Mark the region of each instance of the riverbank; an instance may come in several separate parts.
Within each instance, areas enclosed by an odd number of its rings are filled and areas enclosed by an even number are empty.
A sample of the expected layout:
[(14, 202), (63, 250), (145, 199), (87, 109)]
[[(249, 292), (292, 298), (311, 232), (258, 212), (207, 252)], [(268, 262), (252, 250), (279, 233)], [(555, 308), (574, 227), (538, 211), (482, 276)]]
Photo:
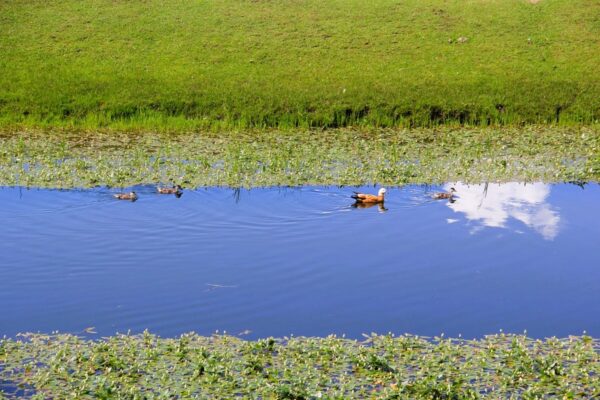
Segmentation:
[(595, 398), (600, 396), (600, 343), (589, 336), (535, 340), (522, 335), (497, 334), (474, 340), (371, 335), (359, 341), (330, 336), (326, 338), (270, 338), (247, 342), (236, 337), (217, 335), (206, 337), (189, 334), (170, 339), (145, 333), (140, 335), (120, 335), (94, 340), (67, 334), (28, 334), (15, 339), (0, 339), (0, 399), (3, 391), (6, 398), (41, 396), (45, 398), (161, 398), (215, 397), (222, 398), (246, 397), (276, 399), (423, 398), (473, 399), (478, 398)]
[(260, 1), (183, 2), (178, 1), (118, 2), (99, 0), (85, 5), (75, 0), (40, 2), (21, 0), (0, 3), (0, 127), (137, 129), (155, 131), (224, 130), (275, 127), (281, 129), (356, 126), (379, 127), (423, 127), (449, 125), (591, 124), (600, 121), (600, 81), (597, 76), (599, 52), (598, 4), (595, 0), (511, 1), (380, 0), (367, 2), (309, 1), (298, 2)]

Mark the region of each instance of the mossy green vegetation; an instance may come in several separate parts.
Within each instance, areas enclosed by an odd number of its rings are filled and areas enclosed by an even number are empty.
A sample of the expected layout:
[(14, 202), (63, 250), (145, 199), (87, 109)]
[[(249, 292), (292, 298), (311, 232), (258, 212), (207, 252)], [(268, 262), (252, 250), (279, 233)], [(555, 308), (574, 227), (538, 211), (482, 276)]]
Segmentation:
[(160, 338), (146, 332), (139, 335), (119, 335), (94, 341), (67, 334), (27, 334), (15, 339), (0, 340), (0, 395), (3, 390), (6, 396), (39, 398), (86, 399), (258, 398), (265, 399), (446, 399), (511, 398), (530, 399), (553, 398), (598, 398), (600, 394), (600, 342), (588, 336), (534, 340), (522, 335), (497, 334), (476, 340), (371, 335), (360, 341), (335, 337), (266, 339), (247, 341), (231, 336), (216, 335), (209, 337), (187, 334), (177, 338)]
[(595, 0), (543, 0), (534, 4), (526, 0), (397, 0), (209, 1), (151, 0), (145, 1), (11, 0), (0, 2), (0, 126), (5, 126), (157, 129), (182, 131), (199, 128), (240, 129), (251, 127), (337, 127), (341, 126), (404, 127), (464, 124), (579, 123), (588, 124), (600, 120), (600, 41), (600, 4)]
[(0, 136), (0, 185), (64, 188), (98, 186), (102, 185), (124, 187), (138, 184), (177, 183), (188, 188), (207, 186), (255, 187), (260, 186), (339, 185), (383, 184), (390, 185), (439, 183), (449, 181), (481, 182), (490, 181), (540, 181), (551, 182), (574, 181), (600, 181), (600, 130), (592, 128), (560, 128), (529, 127), (525, 128), (431, 129), (396, 130), (384, 129), (341, 129), (320, 131), (256, 131), (187, 133), (181, 134), (90, 132), (63, 130), (6, 132)]

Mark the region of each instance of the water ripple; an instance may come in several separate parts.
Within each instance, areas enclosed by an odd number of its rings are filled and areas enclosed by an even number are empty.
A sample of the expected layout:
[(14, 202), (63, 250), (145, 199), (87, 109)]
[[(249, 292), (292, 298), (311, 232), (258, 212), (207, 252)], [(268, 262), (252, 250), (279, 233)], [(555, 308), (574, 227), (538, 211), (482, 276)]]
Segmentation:
[[(388, 189), (385, 208), (352, 208), (352, 190), (375, 193), (376, 187), (343, 188), (331, 187), (275, 188), (244, 190), (221, 188), (186, 190), (181, 198), (158, 194), (152, 185), (118, 189), (68, 190), (0, 188), (0, 335), (27, 330), (79, 331), (87, 326), (95, 326), (101, 334), (149, 329), (167, 336), (193, 330), (204, 334), (224, 329), (234, 332), (253, 330), (252, 336), (343, 332), (357, 336), (364, 332), (457, 333), (479, 335), (501, 327), (546, 335), (600, 331), (600, 323), (592, 316), (600, 313), (600, 297), (591, 282), (600, 280), (600, 256), (593, 250), (600, 233), (600, 189), (594, 184), (583, 191), (570, 185), (465, 185), (453, 183), (458, 189), (456, 202), (432, 201), (431, 194), (450, 186), (408, 186)], [(136, 202), (114, 200), (114, 192), (134, 190), (140, 195)], [(553, 310), (562, 318), (558, 321), (548, 310)]]

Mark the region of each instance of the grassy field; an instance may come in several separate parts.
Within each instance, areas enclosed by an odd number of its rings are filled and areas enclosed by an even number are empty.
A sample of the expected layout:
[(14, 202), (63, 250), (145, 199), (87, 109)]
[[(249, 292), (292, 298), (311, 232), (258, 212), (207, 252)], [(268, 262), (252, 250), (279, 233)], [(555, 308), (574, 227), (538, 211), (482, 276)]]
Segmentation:
[(474, 124), (513, 124), (532, 123), (587, 124), (600, 121), (600, 3), (596, 0), (543, 0), (534, 5), (528, 0), (325, 0), (211, 0), (151, 0), (141, 1), (85, 0), (36, 1), (30, 0), (5, 0), (0, 2), (0, 126), (66, 127), (163, 130), (222, 129), (257, 127), (333, 127), (355, 125), (378, 127)]
[(317, 132), (310, 130), (281, 131), (271, 130), (169, 134), (131, 132), (125, 136), (119, 131), (24, 130), (0, 132), (0, 185), (64, 188), (104, 185), (123, 187), (140, 184), (177, 183), (189, 188), (207, 186), (251, 187), (281, 185), (346, 185), (381, 184), (395, 186), (411, 183), (425, 184), (459, 180), (468, 182), (539, 181), (552, 182), (575, 181), (600, 181), (600, 128), (565, 128), (530, 126), (525, 128), (427, 129), (333, 129)]
[(203, 337), (191, 334), (171, 339), (164, 339), (145, 333), (137, 336), (116, 336), (99, 340), (82, 339), (72, 335), (25, 335), (17, 340), (0, 340), (0, 399), (4, 390), (7, 398), (101, 399), (186, 399), (190, 398), (323, 399), (551, 399), (591, 399), (600, 397), (600, 343), (589, 336), (535, 340), (522, 336), (499, 334), (476, 340), (381, 336), (371, 335), (361, 342), (336, 337), (268, 339), (248, 342), (232, 336)]

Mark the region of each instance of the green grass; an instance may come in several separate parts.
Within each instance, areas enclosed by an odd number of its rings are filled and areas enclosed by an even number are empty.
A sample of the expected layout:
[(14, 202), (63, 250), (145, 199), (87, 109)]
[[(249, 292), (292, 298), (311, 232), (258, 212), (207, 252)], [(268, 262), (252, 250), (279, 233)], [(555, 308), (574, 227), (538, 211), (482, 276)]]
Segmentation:
[(129, 132), (61, 130), (0, 131), (0, 185), (13, 185), (63, 188), (105, 185), (123, 187), (137, 184), (178, 183), (186, 187), (213, 186), (249, 187), (283, 185), (344, 185), (381, 184), (395, 186), (411, 183), (424, 184), (451, 181), (481, 182), (496, 181), (540, 181), (551, 182), (574, 181), (600, 181), (600, 128), (554, 128), (529, 126), (525, 128), (429, 129), (396, 130), (386, 129), (336, 129), (321, 131), (245, 131), (168, 134)]
[[(525, 0), (256, 0), (149, 0), (145, 1), (79, 0), (4, 0), (0, 2), (0, 126), (62, 127), (167, 130), (215, 129), (364, 126), (370, 127), (537, 123), (586, 124), (600, 121), (600, 3), (596, 0), (544, 0), (534, 5)], [(459, 37), (469, 38), (465, 43), (456, 42)]]
[[(382, 336), (373, 335), (360, 342), (337, 337), (268, 339), (246, 341), (230, 336), (205, 337), (189, 334), (168, 340), (146, 333), (136, 336), (119, 335), (99, 340), (82, 339), (72, 335), (26, 334), (17, 339), (0, 339), (0, 399), (4, 390), (7, 398), (20, 397), (68, 399), (167, 399), (209, 398), (302, 399), (528, 399), (591, 399), (600, 397), (600, 343), (588, 336), (534, 340), (522, 335), (491, 335), (479, 340)], [(15, 392), (15, 385), (20, 385), (21, 392)]]

